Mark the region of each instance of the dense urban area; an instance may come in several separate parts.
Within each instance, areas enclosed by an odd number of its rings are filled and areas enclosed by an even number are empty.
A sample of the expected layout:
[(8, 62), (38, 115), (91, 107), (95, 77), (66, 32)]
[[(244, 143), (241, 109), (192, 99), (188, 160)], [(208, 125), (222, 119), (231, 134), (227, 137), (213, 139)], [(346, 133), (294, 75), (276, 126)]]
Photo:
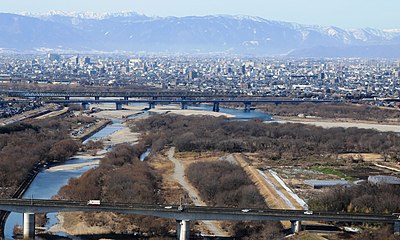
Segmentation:
[(218, 56), (196, 56), (177, 55), (132, 57), (128, 56), (115, 56), (111, 57), (86, 55), (69, 55), (49, 54), (47, 55), (13, 55), (3, 56), (0, 61), (0, 83), (9, 83), (58, 85), (103, 86), (116, 86), (120, 87), (131, 85), (161, 90), (177, 90), (209, 92), (237, 93), (249, 96), (256, 95), (275, 97), (288, 97), (295, 98), (300, 97), (351, 99), (382, 97), (398, 97), (400, 93), (400, 61), (383, 59), (309, 59), (265, 58), (254, 58)]
[[(4, 55), (0, 57), (0, 199), (35, 197), (23, 195), (37, 185), (55, 191), (49, 198), (77, 203), (81, 201), (89, 207), (100, 207), (104, 204), (152, 204), (164, 211), (172, 211), (177, 207), (175, 214), (181, 214), (191, 207), (204, 206), (222, 209), (236, 209), (242, 216), (264, 214), (270, 210), (295, 211), (310, 219), (319, 214), (332, 213), (339, 217), (348, 214), (364, 214), (361, 216), (385, 217), (395, 222), (377, 223), (342, 222), (333, 220), (281, 221), (276, 220), (251, 221), (244, 218), (239, 221), (190, 221), (189, 233), (191, 239), (284, 239), (336, 240), (341, 239), (400, 239), (400, 104), (400, 61), (387, 59), (318, 59), (256, 58), (233, 56), (217, 56), (159, 55), (155, 56), (103, 55), (68, 55), (51, 53), (46, 55)], [(52, 217), (45, 214), (36, 214), (36, 234), (45, 239), (56, 239), (59, 234), (68, 239), (185, 239), (182, 232), (178, 233), (176, 220), (130, 214), (101, 212), (64, 212)], [(238, 99), (239, 103), (221, 103), (221, 111), (212, 111), (212, 104), (192, 104), (186, 109), (175, 103), (159, 103), (151, 108), (148, 104), (125, 103), (121, 109), (111, 102), (92, 102), (89, 109), (83, 107), (84, 100), (69, 103), (67, 98), (61, 98), (65, 103), (46, 103), (51, 97), (26, 98), (11, 96), (13, 92), (96, 92), (173, 92), (220, 93), (220, 98), (208, 97), (213, 100)], [(0, 210), (0, 233), (18, 238), (25, 234), (22, 222), (8, 227), (9, 233), (5, 229), (8, 213)], [(284, 103), (253, 103), (251, 110), (244, 112), (242, 102), (252, 99), (278, 99), (296, 101)], [(52, 184), (63, 175), (72, 174), (54, 190)], [(49, 178), (41, 185), (37, 181), (40, 175)], [(305, 102), (308, 100), (334, 100), (331, 102)], [(109, 131), (101, 137), (96, 135), (104, 130)], [(44, 174), (56, 174), (52, 178)]]

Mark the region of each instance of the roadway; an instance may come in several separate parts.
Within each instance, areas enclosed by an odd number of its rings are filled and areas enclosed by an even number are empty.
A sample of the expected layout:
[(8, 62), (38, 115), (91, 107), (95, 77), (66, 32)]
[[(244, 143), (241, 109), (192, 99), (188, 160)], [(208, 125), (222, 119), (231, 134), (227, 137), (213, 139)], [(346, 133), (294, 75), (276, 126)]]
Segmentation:
[(400, 221), (399, 216), (380, 214), (367, 214), (332, 212), (310, 212), (299, 210), (256, 209), (208, 207), (202, 206), (187, 206), (181, 212), (176, 205), (158, 205), (136, 204), (112, 203), (101, 203), (101, 205), (88, 205), (87, 202), (79, 201), (46, 200), (28, 199), (5, 199), (0, 201), (0, 210), (24, 213), (38, 213), (61, 212), (110, 212), (151, 216), (180, 220), (269, 220), (312, 221), (352, 222), (387, 223), (394, 223)]

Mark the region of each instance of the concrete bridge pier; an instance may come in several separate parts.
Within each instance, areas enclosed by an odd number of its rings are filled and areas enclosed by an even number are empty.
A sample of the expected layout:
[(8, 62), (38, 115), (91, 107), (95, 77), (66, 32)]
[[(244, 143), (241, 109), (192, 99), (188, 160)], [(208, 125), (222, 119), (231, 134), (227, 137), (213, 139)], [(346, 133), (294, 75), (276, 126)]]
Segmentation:
[(181, 102), (181, 109), (183, 110), (188, 108), (187, 103), (185, 102)]
[(33, 213), (24, 213), (23, 216), (23, 239), (26, 240), (30, 240), (35, 238), (35, 214)]
[(251, 102), (245, 102), (244, 105), (244, 111), (246, 112), (250, 112), (251, 108)]
[(213, 107), (213, 112), (219, 112), (220, 110), (219, 102), (214, 102)]
[(82, 106), (83, 110), (90, 110), (89, 107), (90, 109), (89, 103), (85, 102), (82, 102)]
[(291, 227), (292, 233), (299, 233), (301, 230), (302, 226), (301, 221), (291, 221)]
[(122, 103), (116, 102), (116, 110), (122, 110), (123, 108), (122, 107)]
[(395, 223), (394, 221), (394, 234), (396, 235), (400, 235), (400, 221), (396, 221)]
[(188, 220), (177, 220), (177, 240), (189, 240), (190, 234), (190, 221)]
[(215, 102), (213, 106), (213, 112), (219, 112), (219, 102)]
[(149, 102), (149, 109), (154, 109), (156, 104), (153, 102)]

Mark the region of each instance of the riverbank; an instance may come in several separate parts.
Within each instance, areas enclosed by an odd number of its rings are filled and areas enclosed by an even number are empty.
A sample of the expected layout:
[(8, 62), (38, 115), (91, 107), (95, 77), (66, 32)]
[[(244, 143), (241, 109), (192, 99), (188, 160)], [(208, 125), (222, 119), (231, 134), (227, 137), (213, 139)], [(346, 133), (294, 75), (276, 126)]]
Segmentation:
[(134, 115), (141, 113), (142, 113), (144, 108), (147, 108), (144, 106), (124, 105), (123, 106), (123, 110), (115, 110), (115, 104), (96, 104), (95, 107), (100, 109), (100, 111), (90, 114), (94, 117), (102, 119), (117, 119), (122, 120)]
[(75, 136), (72, 136), (73, 138), (78, 139), (82, 142), (89, 138), (104, 128), (109, 124), (111, 123), (111, 121), (107, 119), (103, 119), (96, 123), (92, 126), (84, 130), (84, 132)]
[(38, 119), (42, 116), (42, 119), (52, 116), (52, 112), (53, 114), (57, 115), (59, 111), (63, 112), (60, 114), (66, 113), (60, 110), (59, 110), (57, 105), (53, 104), (48, 104), (50, 105), (43, 106), (33, 110), (28, 111), (12, 116), (8, 118), (2, 119), (0, 121), (0, 126), (3, 126), (21, 121), (28, 119), (34, 119), (34, 118)]
[[(90, 226), (80, 219), (82, 213), (58, 213), (57, 216), (58, 221), (55, 225), (51, 226), (48, 232), (54, 234), (62, 232), (72, 236), (77, 235), (107, 234), (113, 232), (112, 227), (100, 226)], [(120, 126), (121, 128), (104, 137), (96, 138), (95, 141), (104, 141), (104, 149), (112, 148), (114, 146), (123, 143), (134, 144), (138, 141), (139, 133), (131, 132), (127, 122), (120, 123), (118, 122), (108, 126)], [(89, 166), (99, 165), (101, 160), (107, 152), (106, 150), (99, 151), (93, 156), (88, 153), (81, 153), (72, 157), (75, 158), (88, 160), (82, 163), (70, 164), (66, 164), (49, 168), (46, 172), (73, 171)], [(106, 117), (110, 117), (114, 120), (121, 120), (122, 114), (117, 111), (111, 110), (100, 111), (96, 116)], [(101, 218), (105, 219), (107, 218), (117, 218), (118, 216), (108, 213), (98, 213)], [(131, 113), (136, 112), (136, 110), (132, 110)], [(111, 223), (113, 219), (108, 219)]]
[(91, 161), (82, 163), (72, 164), (63, 165), (52, 167), (51, 167), (45, 171), (50, 172), (64, 171), (77, 170), (87, 166), (98, 165), (100, 162), (100, 160), (93, 160)]
[(158, 106), (154, 109), (150, 109), (149, 111), (150, 113), (167, 114), (177, 114), (186, 116), (195, 115), (205, 115), (217, 117), (221, 117), (221, 116), (229, 118), (233, 118), (234, 116), (235, 115), (220, 112), (204, 111), (200, 110), (186, 109), (182, 109), (181, 110), (179, 106), (169, 105), (167, 106)]
[(125, 127), (113, 133), (109, 136), (105, 138), (104, 139), (106, 145), (110, 145), (111, 146), (124, 143), (130, 144), (134, 144), (137, 142), (138, 142), (140, 134), (138, 133), (132, 132), (125, 122), (122, 124)]
[(318, 118), (285, 117), (281, 116), (274, 116), (275, 120), (282, 123), (288, 122), (295, 123), (308, 124), (318, 126), (325, 128), (341, 127), (346, 128), (354, 127), (366, 129), (374, 129), (378, 131), (385, 132), (396, 132), (400, 133), (400, 125), (393, 123), (381, 123), (374, 121), (361, 121), (349, 119), (340, 119)]

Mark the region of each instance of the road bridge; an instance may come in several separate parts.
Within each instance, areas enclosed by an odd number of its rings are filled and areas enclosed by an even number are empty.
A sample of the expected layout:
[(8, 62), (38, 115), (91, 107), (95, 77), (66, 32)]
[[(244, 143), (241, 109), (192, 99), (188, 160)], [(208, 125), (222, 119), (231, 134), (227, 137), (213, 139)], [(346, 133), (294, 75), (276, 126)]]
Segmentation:
[[(157, 99), (140, 99), (136, 100), (108, 99), (89, 99), (83, 98), (81, 99), (47, 99), (40, 102), (46, 103), (67, 104), (81, 104), (85, 110), (88, 108), (89, 104), (96, 104), (111, 103), (116, 105), (116, 110), (122, 110), (122, 105), (126, 105), (130, 103), (148, 103), (150, 108), (154, 108), (158, 104), (181, 104), (181, 109), (187, 109), (188, 104), (199, 104), (204, 103), (213, 104), (213, 112), (219, 112), (221, 103), (240, 103), (244, 105), (244, 110), (250, 112), (252, 104), (276, 104), (289, 103), (293, 104), (306, 103), (337, 103), (341, 101), (335, 100), (325, 100), (305, 99), (301, 100), (273, 99), (226, 99), (228, 100), (222, 99), (171, 99), (167, 100)], [(29, 103), (34, 100), (18, 99), (20, 100), (0, 100), (0, 107), (8, 104)]]
[(89, 104), (114, 103), (116, 106), (116, 110), (121, 110), (123, 105), (131, 103), (148, 103), (150, 108), (154, 108), (156, 104), (171, 104), (176, 103), (181, 104), (181, 109), (187, 109), (188, 104), (197, 104), (206, 103), (213, 104), (213, 111), (219, 112), (221, 103), (240, 103), (244, 104), (244, 111), (251, 111), (251, 104), (276, 104), (289, 103), (293, 104), (306, 103), (334, 103), (340, 101), (334, 100), (317, 100), (313, 99), (297, 100), (275, 99), (270, 99), (266, 100), (260, 99), (245, 99), (247, 100), (236, 99), (222, 100), (196, 99), (191, 100), (187, 99), (161, 100), (148, 99), (130, 100), (100, 99), (102, 100), (90, 99), (80, 99), (58, 100), (54, 100), (45, 100), (44, 103), (70, 104), (82, 104), (83, 108), (87, 108)]
[(45, 200), (27, 199), (6, 199), (0, 201), (0, 210), (6, 211), (24, 213), (24, 238), (28, 239), (34, 237), (34, 214), (38, 213), (61, 212), (110, 212), (141, 215), (172, 219), (177, 220), (177, 234), (180, 239), (188, 239), (189, 222), (195, 220), (275, 220), (279, 221), (284, 220), (292, 221), (292, 229), (296, 232), (300, 231), (301, 227), (301, 221), (319, 221), (342, 222), (379, 223), (386, 223), (393, 224), (395, 233), (400, 233), (400, 219), (396, 215), (374, 214), (364, 214), (333, 212), (315, 212), (296, 210), (256, 209), (205, 207), (207, 206), (185, 206), (182, 210), (182, 206), (170, 205), (157, 205), (137, 204), (115, 203), (102, 203), (99, 205), (88, 205), (87, 202), (78, 201)]

